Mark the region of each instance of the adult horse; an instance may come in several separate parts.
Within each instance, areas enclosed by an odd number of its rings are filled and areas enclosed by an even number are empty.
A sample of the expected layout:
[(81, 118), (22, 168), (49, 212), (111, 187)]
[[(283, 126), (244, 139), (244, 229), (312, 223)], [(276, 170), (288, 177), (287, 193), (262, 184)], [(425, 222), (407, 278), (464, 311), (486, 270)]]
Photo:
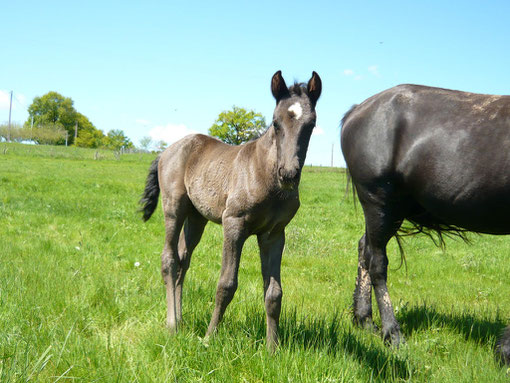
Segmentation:
[[(418, 231), (468, 231), (493, 234), (510, 234), (510, 117), (510, 96), (485, 95), (414, 85), (400, 85), (380, 93), (351, 108), (343, 118), (341, 136), (342, 149), (352, 181), (363, 209), (365, 220), (365, 232), (359, 242), (358, 273), (354, 295), (354, 320), (364, 327), (372, 327), (371, 291), (373, 287), (381, 318), (383, 338), (395, 345), (399, 344), (401, 337), (399, 325), (395, 318), (387, 287), (387, 265), (386, 246), (389, 239), (397, 233), (404, 219), (414, 224)], [(510, 361), (510, 329), (498, 343), (498, 350), (504, 361)]]
[(206, 336), (213, 334), (237, 288), (239, 264), (243, 245), (250, 235), (257, 235), (260, 253), (267, 323), (267, 345), (271, 350), (276, 346), (282, 294), (280, 279), (281, 258), (285, 240), (284, 230), (299, 208), (298, 186), (309, 142), (316, 120), (315, 106), (322, 89), (320, 77), (314, 72), (307, 85), (296, 84), (288, 88), (279, 70), (272, 78), (271, 89), (276, 101), (272, 124), (260, 138), (239, 146), (231, 146), (211, 137), (199, 134), (190, 135), (170, 146), (152, 163), (141, 202), (144, 221), (148, 220), (154, 211), (161, 191), (166, 233), (164, 249), (162, 255), (162, 275), (166, 285), (167, 307), (167, 325), (174, 332), (182, 318), (181, 303), (184, 278), (189, 266), (192, 253), (199, 242), (207, 221), (223, 224), (224, 239), (221, 272), (217, 288), (215, 306)]

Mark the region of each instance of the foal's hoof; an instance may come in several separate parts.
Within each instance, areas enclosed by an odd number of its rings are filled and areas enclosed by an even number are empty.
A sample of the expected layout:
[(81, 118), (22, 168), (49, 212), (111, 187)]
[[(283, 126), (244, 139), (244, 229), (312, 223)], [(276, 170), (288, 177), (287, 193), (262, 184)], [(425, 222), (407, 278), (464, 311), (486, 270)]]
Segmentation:
[(277, 338), (276, 339), (272, 338), (266, 338), (266, 348), (269, 353), (272, 354), (276, 353), (279, 348), (279, 342)]
[(177, 333), (178, 331), (178, 326), (174, 323), (168, 323), (167, 321), (166, 326), (170, 334), (173, 335)]
[(205, 347), (208, 348), (209, 346), (210, 337), (208, 336), (204, 336), (203, 338), (199, 337), (198, 338), (199, 342)]
[(501, 362), (505, 364), (510, 364), (510, 327), (507, 327), (504, 332), (502, 336), (498, 341), (496, 347), (496, 352), (499, 357)]
[(279, 347), (278, 343), (276, 343), (272, 342), (274, 343), (267, 343), (266, 346), (267, 351), (271, 354), (275, 354), (277, 351)]

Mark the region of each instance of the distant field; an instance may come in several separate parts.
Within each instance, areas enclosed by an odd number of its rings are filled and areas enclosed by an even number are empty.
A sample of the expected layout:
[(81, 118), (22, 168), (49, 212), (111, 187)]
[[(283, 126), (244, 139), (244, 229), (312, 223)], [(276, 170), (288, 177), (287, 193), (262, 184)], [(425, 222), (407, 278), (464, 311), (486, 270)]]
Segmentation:
[(183, 330), (174, 337), (166, 333), (164, 289), (159, 267), (164, 231), (160, 207), (150, 221), (144, 224), (135, 210), (153, 154), (127, 154), (116, 156), (113, 152), (71, 148), (32, 146), (0, 143), (0, 382), (66, 382), (357, 382), (377, 381), (450, 382), (508, 382), (507, 369), (496, 364), (493, 351), (496, 339), (510, 318), (510, 238), (472, 235), (470, 246), (458, 240), (448, 240), (445, 252), (422, 235), (404, 240), (408, 266), (397, 269), (401, 258), (393, 241), (390, 245), (389, 289), (407, 343), (398, 350), (387, 348), (379, 337), (353, 327), (350, 310), (357, 263), (357, 242), (363, 231), (362, 209), (345, 196), (345, 173), (340, 169), (306, 167), (301, 181), (301, 208), (287, 229), (287, 241), (282, 264), (283, 308), (281, 323), (282, 344), (274, 356), (265, 352), (265, 324), (260, 267), (255, 238), (250, 238), (244, 248), (239, 277), (239, 288), (215, 337), (206, 345), (202, 341), (212, 312), (221, 259), (222, 228), (210, 223), (194, 254), (184, 288)]

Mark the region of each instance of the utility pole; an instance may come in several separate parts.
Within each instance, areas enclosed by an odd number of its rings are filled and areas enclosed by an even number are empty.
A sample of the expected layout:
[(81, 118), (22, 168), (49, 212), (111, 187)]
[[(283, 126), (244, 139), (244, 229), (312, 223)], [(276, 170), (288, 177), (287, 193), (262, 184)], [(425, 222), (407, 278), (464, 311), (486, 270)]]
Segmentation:
[(75, 127), (74, 142), (75, 144), (76, 142), (78, 131), (78, 121), (76, 121)]
[(11, 91), (10, 99), (9, 116), (8, 133), (8, 142), (12, 141), (11, 140), (11, 117), (12, 103), (13, 91)]

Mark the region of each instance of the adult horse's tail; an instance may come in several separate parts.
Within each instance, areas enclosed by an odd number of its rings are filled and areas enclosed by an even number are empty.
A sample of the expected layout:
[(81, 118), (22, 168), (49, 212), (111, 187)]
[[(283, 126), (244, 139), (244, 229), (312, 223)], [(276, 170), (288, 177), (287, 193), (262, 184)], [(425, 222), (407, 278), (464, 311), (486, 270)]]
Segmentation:
[[(352, 196), (355, 210), (356, 208), (356, 201), (357, 193), (355, 185), (353, 182), (347, 163), (345, 172), (346, 176), (346, 185), (345, 196), (347, 197), (349, 194), (349, 189), (352, 188)], [(407, 263), (402, 241), (402, 235), (399, 230), (394, 236), (397, 242), (397, 243), (401, 257), (399, 268), (404, 264), (407, 273)], [(359, 105), (355, 104), (346, 112), (341, 121), (340, 125), (343, 129), (343, 127), (350, 116)]]
[[(345, 172), (347, 181), (346, 184), (345, 196), (349, 196), (349, 189), (352, 188), (352, 193), (353, 201), (355, 204), (356, 196), (356, 190), (354, 184), (353, 185), (352, 180), (347, 163)], [(350, 115), (355, 109), (358, 105), (354, 104), (345, 114), (341, 120), (340, 127), (342, 128), (345, 124)]]
[(147, 175), (146, 185), (142, 197), (139, 202), (142, 207), (139, 211), (143, 213), (143, 220), (146, 221), (151, 217), (157, 206), (160, 192), (158, 177), (158, 165), (160, 157), (158, 156), (152, 163), (150, 167), (148, 177)]

